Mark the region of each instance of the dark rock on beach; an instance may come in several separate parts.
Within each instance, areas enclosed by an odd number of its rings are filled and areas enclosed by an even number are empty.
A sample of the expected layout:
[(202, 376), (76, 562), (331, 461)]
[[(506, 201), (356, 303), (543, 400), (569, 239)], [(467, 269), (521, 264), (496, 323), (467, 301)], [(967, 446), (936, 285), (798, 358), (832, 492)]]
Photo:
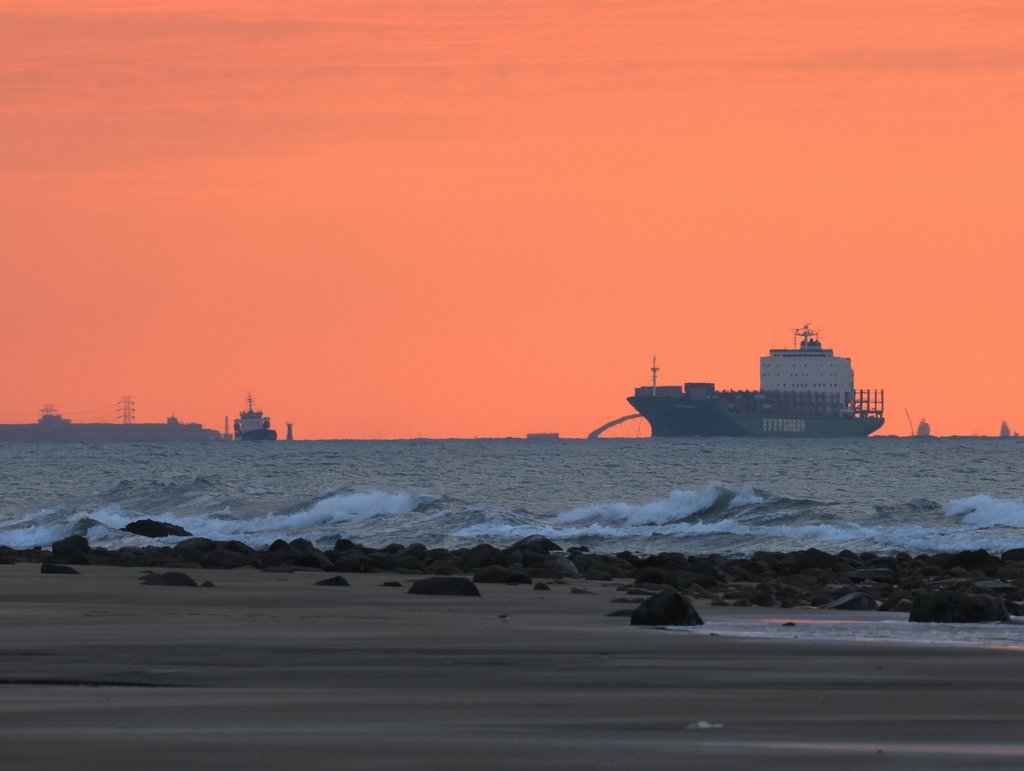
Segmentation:
[(215, 549), (199, 556), (197, 561), (200, 567), (208, 569), (232, 569), (247, 566), (252, 564), (251, 558), (243, 554), (226, 549)]
[(328, 556), (307, 539), (297, 538), (282, 546), (278, 546), (261, 555), (261, 563), (264, 568), (287, 564), (297, 567), (315, 568), (321, 570), (329, 570), (334, 568), (334, 564)]
[(630, 613), (631, 625), (666, 626), (687, 626), (702, 625), (704, 622), (689, 600), (677, 591), (673, 589), (667, 589), (646, 600)]
[(210, 539), (199, 537), (193, 537), (180, 542), (170, 548), (179, 559), (184, 559), (189, 561), (198, 562), (199, 556), (217, 548), (217, 543)]
[(919, 592), (914, 596), (909, 618), (910, 622), (970, 623), (993, 622), (1008, 622), (1010, 618), (1005, 604), (1001, 598), (988, 595), (981, 595), (952, 591)]
[(718, 583), (716, 579), (709, 575), (688, 570), (673, 570), (657, 567), (645, 567), (636, 572), (634, 579), (637, 584), (648, 584), (665, 585), (684, 590), (695, 584), (699, 586), (710, 587)]
[(890, 568), (884, 567), (875, 567), (852, 570), (848, 571), (846, 575), (847, 579), (856, 583), (867, 581), (887, 583), (894, 583), (896, 580), (896, 572)]
[(426, 572), (435, 575), (457, 575), (462, 573), (463, 571), (460, 565), (451, 559), (439, 559), (429, 562), (426, 566)]
[(464, 552), (461, 556), (460, 564), (464, 572), (469, 572), (476, 568), (485, 567), (494, 565), (509, 566), (509, 560), (502, 551), (488, 544), (479, 544)]
[(73, 535), (57, 541), (52, 544), (51, 551), (54, 556), (64, 556), (79, 553), (87, 553), (91, 550), (88, 541), (85, 537), (78, 535)]
[[(811, 568), (826, 569), (832, 569), (838, 561), (838, 557), (814, 548), (810, 548), (786, 554), (779, 555), (777, 560), (782, 568), (789, 573), (797, 573)], [(767, 552), (762, 555), (768, 556)]]
[(157, 538), (171, 536), (182, 536), (189, 537), (193, 534), (179, 526), (173, 524), (155, 520), (147, 519), (143, 519), (131, 522), (121, 530), (146, 537)]
[(480, 592), (473, 582), (464, 577), (434, 576), (415, 581), (409, 589), (408, 594), (451, 596), (480, 596)]
[(79, 574), (79, 571), (72, 567), (64, 564), (42, 563), (40, 571), (43, 574)]
[(535, 552), (524, 553), (524, 557), (530, 557), (534, 559), (524, 559), (524, 564), (529, 562), (530, 566), (525, 569), (532, 577), (550, 579), (580, 577), (580, 572), (576, 564), (569, 558), (560, 554), (550, 554)]
[(166, 586), (197, 587), (197, 582), (185, 573), (177, 572), (158, 573), (147, 571), (147, 573), (140, 578), (140, 585)]
[(1000, 566), (1000, 558), (982, 549), (964, 551), (951, 555), (942, 555), (947, 557), (942, 560), (942, 567), (949, 571), (958, 566), (968, 571), (979, 570), (987, 574), (994, 572)]
[[(469, 573), (477, 583), (546, 581), (550, 585), (568, 578), (605, 582), (627, 578), (637, 592), (670, 588), (717, 605), (778, 607), (825, 606), (870, 609), (871, 601), (842, 599), (847, 595), (864, 594), (881, 609), (905, 611), (916, 593), (952, 592), (1001, 600), (1007, 609), (1024, 608), (1024, 549), (1014, 549), (995, 555), (982, 550), (920, 555), (841, 551), (833, 555), (814, 548), (791, 552), (764, 551), (737, 558), (715, 554), (693, 555), (669, 551), (644, 556), (625, 551), (611, 555), (595, 553), (579, 545), (563, 550), (560, 545), (541, 535), (530, 535), (503, 549), (484, 542), (468, 548), (430, 548), (420, 543), (369, 547), (341, 538), (325, 551), (307, 539), (279, 540), (257, 549), (241, 542), (187, 536), (174, 546), (157, 543), (111, 549), (90, 546), (85, 536), (72, 536), (53, 543), (52, 552), (40, 548), (16, 549), (0, 545), (0, 561), (172, 569), (249, 567), (277, 572), (391, 573), (457, 578)], [(149, 529), (170, 524), (141, 519), (132, 526), (148, 523), (146, 533), (169, 532)]]
[(530, 575), (522, 571), (495, 565), (478, 569), (473, 571), (473, 583), (500, 583), (523, 584), (532, 584), (533, 580)]
[(333, 570), (341, 572), (358, 573), (370, 573), (379, 572), (377, 565), (372, 559), (365, 555), (354, 551), (350, 551), (336, 556), (333, 562)]
[(563, 551), (561, 547), (549, 539), (538, 534), (525, 537), (511, 546), (510, 550), (516, 549), (526, 551), (540, 551), (546, 553), (553, 551)]
[(320, 586), (336, 586), (347, 587), (351, 584), (342, 576), (338, 575), (330, 578), (315, 582), (315, 585)]

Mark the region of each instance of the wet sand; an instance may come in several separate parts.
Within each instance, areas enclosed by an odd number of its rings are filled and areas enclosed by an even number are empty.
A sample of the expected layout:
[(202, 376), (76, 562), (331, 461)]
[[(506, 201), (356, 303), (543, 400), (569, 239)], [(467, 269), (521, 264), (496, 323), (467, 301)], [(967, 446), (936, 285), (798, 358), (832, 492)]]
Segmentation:
[[(139, 586), (139, 569), (84, 566), (79, 576), (40, 575), (38, 564), (0, 565), (0, 740), (4, 769), (107, 769), (117, 767), (157, 769), (598, 768), (1019, 768), (1024, 766), (1024, 650), (799, 640), (800, 618), (821, 618), (825, 611), (769, 611), (796, 620), (795, 639), (770, 640), (682, 634), (637, 627), (605, 613), (634, 606), (610, 601), (625, 596), (611, 585), (579, 580), (541, 592), (529, 586), (481, 585), (482, 598), (416, 596), (378, 584), (411, 576), (345, 574), (352, 587), (314, 587), (326, 574), (188, 570), (196, 580), (213, 580), (215, 588)], [(698, 606), (705, 618), (766, 611)], [(702, 720), (722, 728), (687, 729)], [(573, 585), (594, 594), (570, 594)]]

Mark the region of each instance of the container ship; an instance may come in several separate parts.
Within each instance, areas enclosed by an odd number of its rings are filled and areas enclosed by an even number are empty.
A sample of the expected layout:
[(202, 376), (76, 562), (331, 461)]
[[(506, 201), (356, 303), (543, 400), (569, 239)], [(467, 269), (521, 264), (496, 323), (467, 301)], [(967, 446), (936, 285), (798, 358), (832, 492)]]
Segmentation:
[(638, 387), (628, 401), (650, 425), (653, 437), (701, 436), (770, 436), (827, 438), (866, 436), (879, 429), (884, 423), (884, 390), (855, 390), (853, 369), (849, 358), (835, 356), (833, 350), (821, 347), (818, 332), (805, 325), (794, 331), (794, 347), (770, 350), (760, 361), (760, 391), (718, 390), (711, 382), (690, 382), (683, 385), (657, 385), (657, 359), (652, 363), (652, 385)]
[(271, 428), (270, 419), (260, 411), (255, 409), (252, 394), (248, 393), (246, 399), (247, 408), (240, 413), (239, 418), (234, 421), (234, 440), (257, 440), (272, 441), (277, 439), (277, 432)]
[(37, 422), (22, 424), (0, 424), (0, 442), (146, 442), (207, 441), (222, 440), (221, 434), (198, 423), (185, 423), (172, 416), (163, 423), (134, 423), (132, 401), (126, 399), (121, 423), (78, 423), (64, 417), (51, 405), (45, 405)]

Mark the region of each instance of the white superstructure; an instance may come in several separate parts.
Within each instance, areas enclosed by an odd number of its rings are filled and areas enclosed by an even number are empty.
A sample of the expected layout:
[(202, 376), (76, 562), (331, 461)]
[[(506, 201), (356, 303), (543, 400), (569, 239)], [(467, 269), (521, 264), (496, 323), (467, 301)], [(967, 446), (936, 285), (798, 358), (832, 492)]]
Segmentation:
[(240, 438), (246, 434), (263, 431), (267, 432), (270, 431), (270, 420), (260, 411), (255, 409), (253, 398), (250, 391), (246, 398), (247, 409), (241, 412), (238, 419), (234, 421), (235, 438)]
[(854, 375), (850, 358), (835, 356), (832, 349), (823, 349), (816, 333), (808, 324), (794, 331), (795, 337), (801, 338), (798, 346), (791, 349), (771, 349), (769, 356), (761, 357), (760, 388), (761, 392), (801, 392), (818, 394), (828, 401), (834, 401), (844, 405), (850, 403), (854, 392)]

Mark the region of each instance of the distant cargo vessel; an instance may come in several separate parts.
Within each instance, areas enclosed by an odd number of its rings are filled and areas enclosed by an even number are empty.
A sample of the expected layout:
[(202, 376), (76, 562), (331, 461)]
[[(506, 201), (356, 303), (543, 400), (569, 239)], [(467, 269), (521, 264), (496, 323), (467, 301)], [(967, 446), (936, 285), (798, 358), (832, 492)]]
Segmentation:
[(0, 424), (0, 442), (157, 442), (222, 440), (220, 432), (204, 428), (200, 423), (183, 423), (173, 416), (167, 418), (166, 423), (134, 423), (132, 402), (127, 398), (122, 423), (77, 423), (64, 417), (51, 405), (44, 406), (37, 422), (28, 424)]
[(261, 412), (255, 409), (252, 394), (248, 392), (246, 400), (247, 409), (241, 412), (238, 419), (234, 421), (234, 440), (267, 440), (272, 441), (277, 439), (277, 432), (271, 429), (270, 419)]
[(822, 348), (817, 332), (805, 325), (794, 331), (794, 348), (770, 349), (769, 355), (761, 358), (760, 391), (720, 391), (710, 382), (691, 382), (684, 385), (658, 386), (657, 381), (658, 366), (652, 364), (652, 385), (639, 387), (628, 401), (640, 415), (649, 422), (653, 437), (699, 436), (751, 436), (840, 437), (867, 436), (884, 424), (884, 390), (855, 390), (853, 369), (849, 358), (835, 356), (832, 349)]

